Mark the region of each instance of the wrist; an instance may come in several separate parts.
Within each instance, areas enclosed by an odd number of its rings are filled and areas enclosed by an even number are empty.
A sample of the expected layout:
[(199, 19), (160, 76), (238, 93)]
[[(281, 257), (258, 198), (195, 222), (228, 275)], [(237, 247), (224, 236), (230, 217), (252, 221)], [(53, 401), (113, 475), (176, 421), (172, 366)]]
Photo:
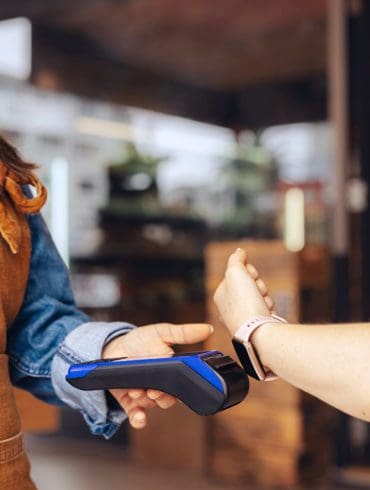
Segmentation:
[(102, 352), (102, 359), (106, 359), (118, 357), (124, 357), (123, 349), (122, 336), (126, 335), (127, 334), (123, 334), (113, 339), (108, 341), (103, 347)]
[(287, 325), (281, 324), (275, 323), (266, 323), (262, 325), (253, 332), (251, 336), (250, 340), (257, 354), (260, 361), (264, 368), (270, 371), (274, 371), (273, 367), (271, 364), (273, 356), (272, 355), (276, 347), (279, 335), (282, 328), (286, 328)]
[(101, 352), (101, 358), (104, 359), (119, 357), (124, 357), (125, 355), (123, 352), (123, 344), (124, 346), (123, 337), (135, 330), (135, 326), (128, 324), (123, 324), (122, 327), (112, 331), (106, 338), (102, 347)]
[[(260, 335), (255, 338), (256, 349), (252, 341), (252, 337), (254, 333), (265, 325), (280, 324), (286, 324), (287, 321), (273, 313), (271, 315), (265, 316), (258, 315), (251, 318), (240, 326), (233, 337), (232, 343), (244, 369), (248, 375), (260, 381), (272, 381), (278, 378), (272, 367), (269, 356), (265, 354), (271, 350), (266, 350), (267, 339), (270, 346), (274, 346), (276, 342), (270, 342), (270, 335)], [(276, 333), (277, 329), (265, 328), (264, 332), (270, 331)]]

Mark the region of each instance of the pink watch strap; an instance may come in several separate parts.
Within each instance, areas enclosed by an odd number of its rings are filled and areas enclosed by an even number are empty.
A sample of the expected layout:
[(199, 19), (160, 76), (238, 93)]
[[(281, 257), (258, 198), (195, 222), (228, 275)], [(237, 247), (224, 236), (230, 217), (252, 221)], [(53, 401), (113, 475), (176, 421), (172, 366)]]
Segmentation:
[[(250, 338), (254, 331), (261, 326), (267, 323), (288, 323), (285, 319), (275, 314), (270, 315), (272, 316), (257, 316), (253, 318), (249, 321), (241, 325), (234, 335), (235, 338), (244, 344), (250, 343)], [(279, 377), (271, 372), (266, 372), (265, 381), (270, 381), (275, 380)]]
[(274, 314), (270, 316), (256, 316), (251, 320), (241, 325), (234, 335), (237, 339), (244, 343), (248, 342), (252, 334), (255, 330), (261, 326), (266, 323), (287, 323), (285, 319)]

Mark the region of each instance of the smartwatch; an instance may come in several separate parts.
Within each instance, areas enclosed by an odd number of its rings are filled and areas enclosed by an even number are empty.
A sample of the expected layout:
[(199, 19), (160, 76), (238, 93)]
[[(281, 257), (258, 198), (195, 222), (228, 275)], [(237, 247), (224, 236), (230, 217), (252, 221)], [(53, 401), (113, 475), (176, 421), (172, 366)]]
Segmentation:
[(255, 317), (250, 321), (243, 324), (234, 335), (232, 342), (239, 359), (246, 373), (250, 376), (260, 381), (273, 381), (279, 377), (270, 371), (266, 371), (263, 367), (254, 349), (250, 340), (251, 336), (256, 329), (267, 323), (287, 323), (287, 321), (277, 315), (273, 314), (270, 316), (259, 316)]

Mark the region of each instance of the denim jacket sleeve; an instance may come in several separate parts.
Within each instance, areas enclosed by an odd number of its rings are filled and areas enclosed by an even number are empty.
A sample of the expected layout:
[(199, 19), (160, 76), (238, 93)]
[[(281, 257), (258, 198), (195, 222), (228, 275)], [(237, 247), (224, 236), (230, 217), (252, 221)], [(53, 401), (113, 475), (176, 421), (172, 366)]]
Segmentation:
[(87, 316), (76, 308), (71, 290), (68, 270), (60, 257), (44, 222), (38, 213), (29, 217), (32, 240), (32, 249), (29, 278), (24, 301), (20, 312), (8, 331), (7, 351), (9, 356), (11, 378), (14, 385), (27, 390), (37, 397), (49, 403), (61, 405), (65, 404), (81, 411), (92, 432), (110, 437), (126, 417), (122, 410), (108, 408), (105, 391), (85, 392), (70, 387), (64, 379), (70, 365), (74, 362), (85, 361), (99, 357), (106, 342), (116, 336), (127, 332), (134, 327), (125, 323), (109, 323), (91, 322)]

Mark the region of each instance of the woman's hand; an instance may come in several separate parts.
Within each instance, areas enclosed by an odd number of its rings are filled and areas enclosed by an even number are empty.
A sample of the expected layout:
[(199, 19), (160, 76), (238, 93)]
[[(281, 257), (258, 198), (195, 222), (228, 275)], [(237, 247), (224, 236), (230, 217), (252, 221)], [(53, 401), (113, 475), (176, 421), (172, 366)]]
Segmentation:
[[(316, 397), (353, 416), (370, 422), (369, 356), (370, 334), (370, 323), (318, 325), (272, 324), (266, 323), (254, 332), (252, 338), (253, 345), (263, 366), (294, 386)], [(215, 294), (215, 301), (225, 324), (232, 335), (245, 322), (257, 315), (267, 316), (272, 313), (273, 305), (263, 281), (259, 279), (258, 274), (254, 267), (248, 264), (245, 252), (239, 249), (230, 256), (225, 277)]]
[(255, 316), (270, 316), (273, 311), (274, 304), (268, 294), (267, 288), (254, 266), (247, 263), (247, 256), (245, 251), (239, 248), (229, 258), (224, 280), (220, 284), (214, 296), (214, 299), (222, 319), (231, 334), (234, 335), (241, 325)]
[[(104, 347), (102, 355), (103, 359), (121, 357), (154, 356), (163, 356), (175, 353), (171, 347), (173, 344), (191, 344), (201, 342), (208, 338), (213, 331), (213, 327), (206, 324), (198, 324), (176, 325), (164, 323), (140, 327), (133, 330), (126, 334), (115, 338)], [(147, 410), (156, 406), (165, 409), (169, 408), (176, 403), (176, 399), (172, 396), (161, 392), (157, 390), (131, 389), (114, 389), (109, 391), (115, 397), (129, 417), (129, 422), (133, 428), (140, 429), (146, 427), (147, 417)]]

